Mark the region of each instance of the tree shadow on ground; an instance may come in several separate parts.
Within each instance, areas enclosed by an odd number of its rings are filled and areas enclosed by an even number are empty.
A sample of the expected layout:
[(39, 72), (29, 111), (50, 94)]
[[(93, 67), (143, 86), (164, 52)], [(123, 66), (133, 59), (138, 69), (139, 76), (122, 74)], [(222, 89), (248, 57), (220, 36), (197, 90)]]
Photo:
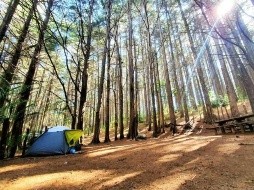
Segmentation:
[[(7, 160), (0, 163), (0, 189), (13, 189), (17, 188), (24, 189), (108, 189), (177, 189), (181, 190), (188, 189), (226, 189), (243, 187), (245, 185), (244, 180), (251, 180), (251, 177), (241, 177), (239, 171), (244, 172), (246, 167), (240, 165), (240, 161), (253, 162), (253, 159), (249, 153), (254, 147), (241, 146), (234, 136), (221, 137), (209, 136), (180, 136), (161, 139), (150, 139), (143, 141), (132, 141), (126, 140), (119, 142), (114, 142), (97, 146), (86, 146), (81, 154), (59, 156), (43, 157), (23, 158)], [(230, 149), (232, 142), (237, 147), (234, 149)], [(239, 169), (234, 173), (234, 165)], [(247, 169), (254, 176), (253, 170)], [(248, 149), (248, 153), (242, 154)], [(233, 180), (228, 181), (229, 176)]]

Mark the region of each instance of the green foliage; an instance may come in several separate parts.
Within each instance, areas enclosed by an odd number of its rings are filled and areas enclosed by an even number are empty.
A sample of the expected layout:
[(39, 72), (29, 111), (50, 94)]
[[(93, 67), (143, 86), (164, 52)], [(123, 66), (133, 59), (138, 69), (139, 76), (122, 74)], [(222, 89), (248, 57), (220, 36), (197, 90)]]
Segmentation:
[(86, 134), (87, 136), (91, 135), (93, 131), (92, 130), (90, 127), (85, 127), (83, 131), (85, 136)]
[(7, 144), (6, 142), (7, 146), (7, 147), (11, 147), (14, 146), (15, 143), (17, 143), (19, 148), (22, 148), (22, 143), (24, 140), (26, 136), (26, 134), (23, 134), (19, 136), (18, 139), (14, 139), (9, 135), (7, 139)]
[(139, 114), (138, 117), (138, 121), (139, 123), (143, 123), (145, 120), (145, 115), (143, 114)]
[(175, 88), (173, 89), (172, 90), (172, 95), (175, 96), (177, 95), (177, 89)]
[(224, 97), (220, 95), (218, 96), (215, 95), (214, 92), (210, 92), (209, 95), (211, 102), (213, 108), (222, 107), (224, 107), (228, 105), (229, 103), (228, 98), (229, 97), (225, 96)]
[(55, 51), (56, 48), (58, 44), (51, 34), (47, 33), (45, 35), (45, 44), (48, 50), (51, 51)]
[[(71, 125), (71, 117), (67, 117), (67, 116), (66, 117), (65, 116), (63, 122), (66, 126), (70, 126)], [(63, 113), (63, 114), (66, 114), (66, 113)], [(68, 116), (69, 116), (69, 115)]]
[[(11, 88), (7, 96), (7, 100), (6, 100), (4, 105), (1, 109), (0, 107), (0, 122), (2, 122), (5, 118), (9, 118), (11, 119), (15, 117), (13, 113), (15, 108), (19, 103), (21, 101), (17, 98), (16, 93), (17, 95), (20, 89), (20, 86), (19, 86)], [(3, 96), (5, 92), (6, 93), (3, 88), (0, 93), (0, 97), (2, 94)], [(9, 98), (12, 97), (11, 99)]]
[(248, 99), (248, 97), (245, 91), (239, 87), (236, 87), (236, 90), (239, 101), (243, 101), (247, 99)]

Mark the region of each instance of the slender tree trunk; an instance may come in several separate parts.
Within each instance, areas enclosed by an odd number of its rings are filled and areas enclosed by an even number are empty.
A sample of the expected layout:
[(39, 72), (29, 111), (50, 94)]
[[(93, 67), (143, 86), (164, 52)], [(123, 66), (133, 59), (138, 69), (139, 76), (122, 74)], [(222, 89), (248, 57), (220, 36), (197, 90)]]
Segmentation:
[(119, 96), (118, 94), (119, 102), (119, 107), (118, 105), (119, 111), (119, 125), (120, 139), (123, 139), (124, 137), (124, 132), (123, 115), (123, 92), (122, 75), (122, 60), (120, 52), (120, 49), (118, 41), (118, 27), (117, 29), (117, 31), (115, 37), (116, 50), (117, 54), (118, 71), (119, 75), (118, 76), (118, 84)]
[(0, 147), (0, 160), (4, 159), (5, 158), (6, 144), (7, 146), (8, 133), (10, 126), (10, 122), (9, 118), (5, 118), (3, 122), (2, 132), (1, 136)]
[[(236, 16), (237, 20), (236, 21), (236, 25), (238, 29), (238, 33), (240, 34), (240, 37), (244, 45), (246, 52), (248, 55), (251, 62), (250, 64), (254, 64), (254, 53), (253, 55), (254, 50), (254, 46), (252, 38), (252, 36), (243, 20), (243, 19), (239, 11), (237, 13), (236, 11)], [(236, 34), (237, 30), (236, 32), (233, 28), (232, 31), (234, 31)], [(238, 41), (240, 40), (238, 37)]]
[(182, 104), (182, 95), (181, 95), (178, 81), (177, 77), (176, 68), (176, 63), (175, 54), (176, 50), (174, 50), (173, 46), (173, 42), (171, 37), (173, 30), (172, 32), (173, 23), (171, 17), (169, 16), (169, 12), (167, 6), (165, 6), (165, 10), (167, 18), (167, 25), (169, 33), (168, 36), (169, 41), (170, 53), (172, 64), (172, 68), (173, 74), (174, 84), (176, 91), (176, 100), (178, 109), (180, 114), (180, 118), (182, 118), (184, 115)]
[(33, 12), (37, 5), (38, 1), (39, 0), (34, 0), (32, 4), (25, 22), (20, 35), (17, 42), (14, 53), (10, 62), (7, 68), (3, 74), (4, 75), (0, 77), (0, 85), (2, 89), (3, 92), (0, 97), (0, 109), (2, 108), (7, 97), (9, 93), (15, 70), (21, 55), (22, 46), (25, 39), (27, 35), (31, 20), (33, 16)]
[[(118, 80), (115, 80), (114, 84), (115, 88), (113, 91), (114, 99), (114, 112), (115, 110), (114, 119), (115, 135), (115, 141), (118, 140), (118, 123), (119, 119), (118, 106), (118, 101), (119, 99), (117, 95), (117, 89), (118, 91), (117, 87), (118, 88), (117, 84), (119, 79), (116, 78), (118, 77), (117, 70), (118, 70), (116, 67), (115, 78), (116, 79)], [(117, 63), (117, 58), (116, 61)]]
[[(109, 134), (110, 122), (110, 110), (109, 106), (110, 96), (110, 62), (110, 35), (108, 35), (107, 44), (107, 72), (106, 89), (106, 96), (105, 117), (105, 138), (104, 143), (106, 143), (110, 142)], [(108, 13), (107, 22), (110, 29), (111, 23), (111, 0), (108, 0), (107, 5), (107, 9)]]
[[(147, 107), (148, 113), (147, 117), (148, 127), (148, 131), (151, 131), (152, 129), (152, 119), (151, 106), (152, 108), (151, 103), (151, 89), (150, 91), (151, 87), (150, 74), (150, 65), (146, 63), (146, 74), (145, 72), (146, 80), (146, 92), (145, 96), (147, 97)], [(148, 56), (147, 54), (149, 53), (146, 53), (146, 60), (148, 63)]]
[(221, 47), (218, 45), (216, 46), (217, 52), (222, 52), (220, 53), (219, 53), (218, 57), (220, 61), (223, 77), (225, 82), (227, 95), (229, 100), (230, 109), (231, 111), (231, 115), (234, 117), (239, 115), (239, 112), (237, 104), (238, 99), (236, 93), (234, 89), (234, 87), (229, 75), (228, 70), (226, 66), (226, 63), (221, 53), (223, 52)]
[(32, 89), (32, 85), (35, 72), (37, 66), (39, 62), (39, 55), (41, 51), (43, 43), (45, 32), (46, 31), (50, 16), (52, 5), (53, 7), (53, 0), (49, 0), (47, 10), (45, 16), (45, 18), (40, 28), (38, 40), (30, 63), (29, 68), (27, 72), (25, 80), (21, 90), (19, 94), (19, 98), (20, 98), (19, 102), (16, 108), (15, 118), (13, 123), (12, 134), (13, 143), (11, 147), (10, 153), (10, 157), (14, 157), (17, 147), (19, 139), (22, 133), (23, 124), (25, 116), (26, 108), (27, 103)]
[[(239, 15), (240, 14), (236, 15), (237, 19), (237, 21), (236, 26), (238, 30), (234, 29), (236, 28), (231, 27), (231, 31), (234, 38), (234, 41), (236, 41), (237, 46), (241, 51), (246, 59), (250, 67), (254, 70), (254, 57), (253, 52), (254, 48), (253, 46), (253, 42), (251, 39), (247, 39), (247, 38), (250, 34), (248, 30), (245, 26)], [(229, 19), (228, 22), (228, 23), (232, 23)], [(226, 29), (225, 29), (223, 30), (228, 30)]]
[(184, 112), (185, 122), (187, 123), (189, 120), (189, 114), (187, 100), (187, 93), (185, 89), (186, 89), (186, 85), (184, 83), (183, 74), (184, 70), (182, 70), (181, 69), (180, 74), (182, 80), (182, 84), (183, 90), (182, 88), (183, 96), (182, 94), (183, 102)]
[[(182, 84), (180, 93), (182, 94), (181, 99), (182, 97), (183, 108), (185, 120), (186, 124), (189, 120), (189, 113), (188, 109), (187, 98), (186, 85), (184, 79), (185, 81), (184, 77), (185, 73), (184, 75), (184, 65), (186, 64), (181, 63), (179, 56), (178, 54), (176, 57), (176, 59), (179, 64), (180, 69), (179, 73), (180, 77), (180, 83)], [(177, 40), (178, 39), (174, 38), (175, 43), (176, 45)]]
[(142, 64), (144, 76), (144, 83), (143, 81), (144, 89), (144, 98), (145, 102), (146, 120), (146, 124), (148, 124), (148, 131), (151, 131), (151, 121), (150, 104), (150, 91), (148, 90), (150, 85), (149, 79), (149, 75), (148, 73), (149, 69), (147, 63), (146, 65), (147, 57), (145, 53), (143, 47), (145, 46), (144, 41), (142, 37), (142, 32), (140, 27), (141, 48)]
[(138, 113), (139, 107), (138, 103), (139, 105), (138, 98), (139, 90), (138, 69), (137, 62), (138, 64), (137, 58), (138, 60), (137, 51), (135, 40), (134, 41), (134, 51), (135, 63), (134, 67), (135, 73), (134, 77), (135, 91), (135, 103), (134, 107), (135, 113), (134, 112), (135, 117), (134, 124), (135, 122), (134, 130), (135, 140), (138, 134), (138, 127), (139, 119), (138, 121), (139, 116)]
[[(93, 109), (92, 118), (91, 133), (94, 131), (95, 121), (95, 114), (96, 100), (96, 90), (94, 90), (93, 97)], [(97, 86), (97, 80), (95, 80), (95, 85), (93, 86)]]
[(20, 1), (21, 0), (11, 0), (8, 6), (7, 12), (6, 13), (0, 26), (0, 43), (1, 43), (5, 35), (11, 21), (15, 11)]
[(157, 107), (158, 113), (157, 115), (158, 119), (158, 127), (157, 131), (158, 133), (162, 132), (160, 130), (162, 126), (162, 118), (161, 120), (162, 116), (161, 107), (159, 96), (160, 98), (159, 93), (158, 87), (159, 83), (158, 76), (156, 76), (157, 74), (157, 66), (158, 62), (157, 64), (156, 52), (153, 52), (154, 62), (153, 76), (154, 76), (155, 92), (156, 101), (158, 108)]
[[(188, 69), (187, 61), (184, 55), (182, 55), (183, 60), (182, 62), (183, 66), (183, 70), (187, 71), (186, 72), (182, 71), (185, 73), (186, 77), (186, 90), (188, 89), (190, 102), (193, 108), (196, 110), (198, 109), (196, 103), (196, 98), (194, 94), (194, 90), (191, 83), (192, 83), (192, 79), (191, 81)], [(181, 42), (180, 36), (178, 36), (178, 40), (180, 47), (180, 52), (184, 52), (182, 45), (182, 40)], [(187, 94), (185, 94), (186, 98), (187, 100)]]
[(46, 114), (48, 110), (50, 102), (50, 97), (52, 89), (53, 79), (52, 77), (51, 79), (48, 86), (48, 90), (45, 100), (45, 105), (44, 109), (40, 109), (43, 110), (42, 114), (42, 118), (40, 122), (39, 123), (38, 129), (41, 128), (41, 130), (43, 125), (44, 127), (44, 122)]
[(135, 98), (134, 79), (134, 73), (133, 54), (133, 37), (132, 18), (132, 0), (128, 0), (128, 26), (129, 30), (128, 43), (128, 52), (129, 70), (129, 96), (130, 100), (129, 109), (129, 118), (129, 131), (128, 133), (130, 138), (134, 139), (135, 137), (136, 139), (135, 132), (135, 109)]
[[(205, 44), (205, 46), (207, 54), (208, 62), (208, 68), (210, 69), (209, 74), (211, 74), (211, 79), (212, 79), (211, 81), (213, 85), (213, 86), (216, 91), (218, 95), (223, 96), (223, 92), (221, 84), (219, 79), (219, 75), (216, 70), (214, 61), (212, 56), (212, 52), (210, 48), (208, 40), (206, 43), (206, 38), (204, 35), (203, 30), (202, 32), (201, 30), (201, 34), (202, 42), (207, 44)], [(200, 29), (202, 30), (202, 28)]]
[[(233, 57), (231, 59), (233, 64), (239, 69), (240, 76), (240, 80), (243, 82), (244, 86), (245, 89), (250, 102), (250, 107), (251, 105), (252, 112), (254, 112), (254, 85), (244, 65), (239, 57), (237, 59)], [(226, 42), (225, 44), (228, 52), (231, 55), (237, 55), (237, 53), (235, 49), (232, 44)]]
[[(39, 90), (35, 93), (37, 94), (32, 98), (30, 98), (30, 101), (33, 102), (37, 102), (35, 109), (32, 111), (37, 113), (35, 114), (37, 115), (33, 115), (32, 119), (30, 120), (30, 124), (28, 124), (32, 127), (30, 127), (30, 131), (33, 131), (35, 127), (36, 129), (36, 124), (39, 123), (39, 119), (40, 111), (42, 108), (42, 104), (43, 106), (44, 98), (46, 93), (46, 89), (42, 94), (42, 89), (43, 87), (42, 82), (43, 84), (43, 79), (46, 78), (45, 75), (46, 70), (43, 70), (43, 72), (40, 78), (39, 83), (39, 88), (38, 86)], [(26, 122), (24, 122), (24, 125), (26, 125)], [(36, 79), (36, 74), (35, 75), (35, 81)], [(37, 73), (39, 72), (35, 72)]]
[[(205, 82), (203, 72), (201, 66), (198, 66), (197, 69), (197, 71), (199, 79), (201, 86), (203, 96), (205, 104), (206, 111), (205, 120), (208, 123), (212, 123), (214, 119), (213, 116), (213, 114), (211, 104), (208, 93), (208, 89)], [(196, 50), (194, 46), (194, 43), (193, 39), (191, 35), (190, 29), (183, 11), (182, 7), (181, 0), (177, 0), (178, 5), (180, 9), (182, 19), (184, 22), (184, 24), (188, 37), (191, 48), (191, 49), (195, 62), (198, 62), (197, 58), (198, 58)]]
[(97, 104), (95, 112), (95, 124), (93, 138), (91, 143), (96, 144), (100, 143), (99, 137), (100, 129), (100, 113), (102, 101), (103, 90), (104, 86), (105, 72), (106, 62), (106, 58), (108, 50), (108, 39), (110, 39), (110, 13), (108, 10), (110, 9), (108, 6), (111, 6), (109, 2), (107, 3), (107, 16), (106, 21), (107, 19), (106, 30), (106, 36), (104, 44), (103, 58), (102, 59), (101, 74), (98, 89), (98, 95)]
[(162, 53), (162, 57), (164, 69), (164, 75), (166, 82), (166, 92), (168, 104), (170, 119), (170, 124), (171, 122), (174, 126), (176, 124), (175, 109), (174, 111), (173, 97), (172, 93), (171, 82), (169, 76), (168, 65), (166, 55), (166, 51), (162, 32), (160, 18), (159, 20), (159, 27), (160, 41)]
[[(74, 99), (72, 99), (73, 105), (73, 113), (72, 118), (71, 129), (75, 130), (74, 129), (76, 128), (77, 120), (77, 115), (78, 105), (79, 101), (78, 103), (79, 98), (78, 98), (79, 96), (78, 91), (79, 93), (80, 77), (80, 69), (81, 63), (79, 60), (76, 68), (76, 73), (74, 85), (74, 89), (72, 98)], [(82, 120), (83, 122), (83, 117)]]
[[(8, 42), (6, 37), (3, 41), (3, 44), (1, 48), (0, 55), (0, 62), (1, 64), (5, 63), (6, 57), (8, 57), (8, 54), (5, 52), (8, 52), (10, 48), (10, 44), (13, 43), (8, 40)], [(4, 68), (2, 65), (0, 68), (0, 72), (1, 74), (4, 70)]]
[[(83, 19), (81, 19), (81, 29), (82, 28), (80, 36), (82, 41), (82, 43), (81, 47), (84, 58), (84, 67), (82, 73), (82, 81), (80, 97), (80, 102), (79, 106), (78, 115), (77, 129), (79, 129), (83, 130), (83, 111), (84, 105), (86, 101), (87, 93), (87, 89), (88, 73), (89, 61), (91, 45), (92, 33), (93, 27), (92, 18), (93, 12), (94, 0), (92, 0), (89, 2), (89, 6), (88, 31), (86, 35), (87, 35), (86, 44), (83, 44), (84, 40), (84, 24)], [(81, 18), (83, 18), (82, 17), (82, 13), (80, 11), (79, 13)]]
[(143, 5), (145, 16), (145, 21), (147, 32), (146, 30), (147, 44), (148, 51), (147, 49), (148, 54), (149, 68), (150, 88), (151, 92), (152, 108), (153, 126), (153, 137), (157, 137), (158, 134), (157, 133), (158, 129), (156, 112), (155, 95), (155, 87), (154, 70), (154, 59), (153, 55), (151, 37), (150, 28), (150, 24), (148, 16), (147, 7), (147, 0), (143, 0)]
[(204, 99), (201, 89), (201, 85), (199, 80), (198, 77), (195, 77), (197, 88), (198, 93), (200, 97), (200, 104), (202, 108), (203, 114), (204, 119), (207, 114), (207, 111), (205, 105)]
[(159, 69), (157, 55), (156, 53), (155, 58), (156, 60), (155, 65), (156, 63), (155, 70), (155, 80), (157, 81), (156, 83), (157, 89), (156, 87), (157, 91), (157, 96), (159, 108), (160, 116), (159, 121), (160, 119), (160, 126), (159, 124), (160, 130), (163, 134), (165, 131), (165, 126), (164, 109), (162, 99), (161, 89), (163, 88), (161, 88), (160, 79)]
[[(129, 126), (129, 94), (128, 96), (129, 89), (129, 85), (124, 85), (126, 86), (125, 91), (125, 121), (126, 119), (125, 125), (128, 126)], [(126, 73), (126, 78), (125, 83), (128, 84), (129, 82), (129, 74), (128, 72), (124, 72)], [(129, 133), (128, 131), (127, 138), (130, 138)], [(128, 61), (129, 60), (126, 60), (126, 64)]]

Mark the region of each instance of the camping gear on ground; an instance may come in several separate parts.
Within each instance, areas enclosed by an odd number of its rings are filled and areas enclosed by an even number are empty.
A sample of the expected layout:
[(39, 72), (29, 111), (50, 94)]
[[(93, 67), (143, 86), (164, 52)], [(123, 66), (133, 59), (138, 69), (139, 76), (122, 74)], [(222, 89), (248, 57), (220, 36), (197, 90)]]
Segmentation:
[(58, 126), (50, 128), (35, 140), (33, 144), (29, 147), (25, 155), (28, 156), (39, 156), (50, 155), (65, 154), (69, 152), (70, 148), (75, 146), (79, 140), (83, 133), (81, 130), (70, 130), (69, 128), (62, 126)]
[(70, 154), (75, 154), (76, 152), (75, 148), (73, 147), (71, 147), (69, 151)]

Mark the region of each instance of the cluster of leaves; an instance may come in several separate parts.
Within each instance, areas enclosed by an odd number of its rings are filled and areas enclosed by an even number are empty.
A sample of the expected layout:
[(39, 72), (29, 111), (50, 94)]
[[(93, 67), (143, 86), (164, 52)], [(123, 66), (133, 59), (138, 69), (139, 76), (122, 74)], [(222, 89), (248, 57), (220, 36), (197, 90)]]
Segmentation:
[(139, 119), (138, 117), (139, 120), (139, 123), (141, 123), (145, 122), (145, 114), (140, 114), (138, 115)]
[(245, 91), (244, 92), (241, 88), (237, 87), (236, 92), (237, 90), (237, 94), (239, 101), (243, 101), (247, 99), (248, 99), (248, 97)]
[(225, 106), (229, 105), (229, 101), (227, 96), (220, 96), (222, 95), (217, 96), (212, 92), (210, 92), (210, 93), (209, 97), (210, 95), (211, 104), (213, 108), (221, 107), (225, 107)]

